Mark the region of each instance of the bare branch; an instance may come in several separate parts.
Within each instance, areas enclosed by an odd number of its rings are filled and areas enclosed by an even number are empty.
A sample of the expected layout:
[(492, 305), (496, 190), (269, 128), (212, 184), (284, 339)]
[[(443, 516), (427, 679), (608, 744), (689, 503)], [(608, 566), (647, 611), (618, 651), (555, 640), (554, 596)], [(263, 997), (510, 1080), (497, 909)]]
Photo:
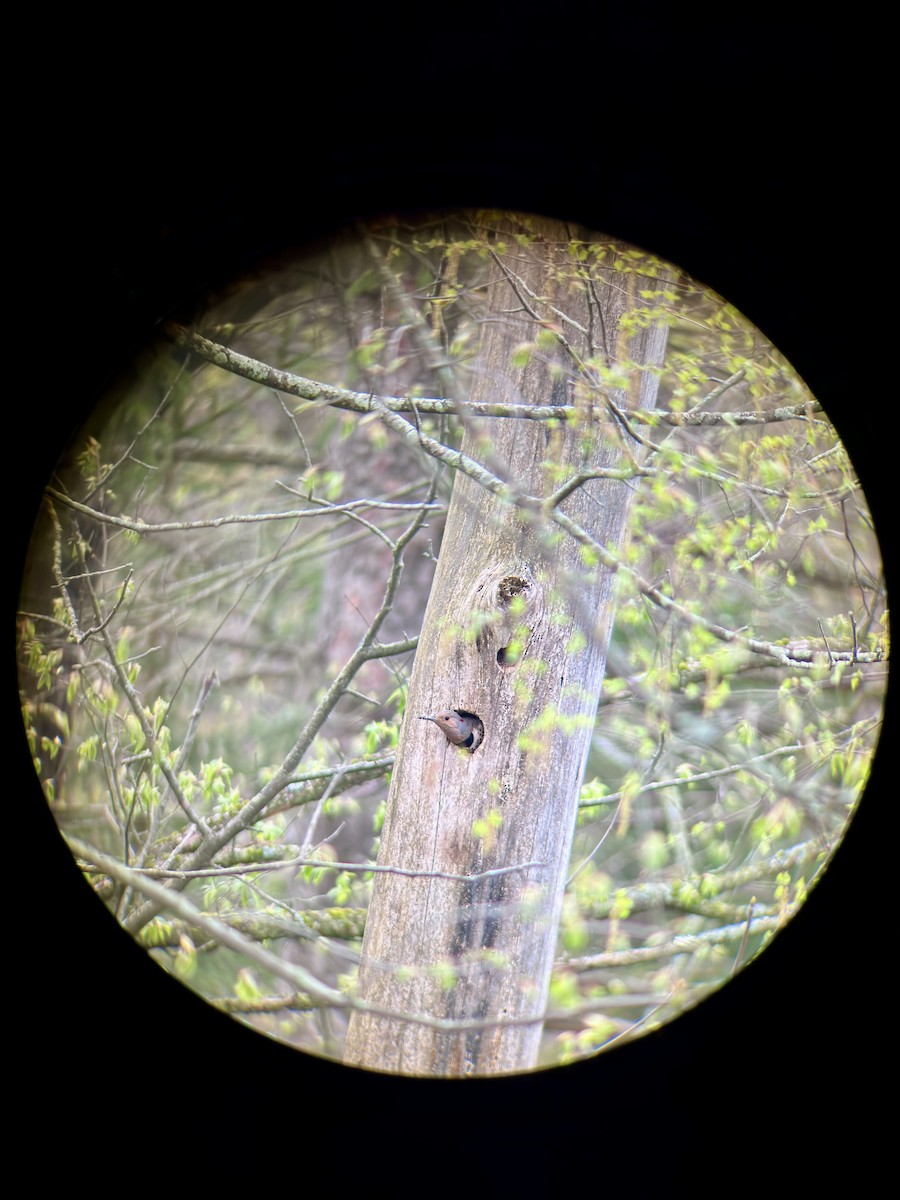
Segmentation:
[(201, 912), (179, 892), (168, 889), (71, 835), (67, 840), (74, 855), (115, 879), (143, 893), (156, 912), (166, 909), (256, 965), (309, 994), (318, 1004), (343, 1009), (351, 1009), (448, 1032), (462, 1032), (518, 1025), (532, 1025), (543, 1021), (543, 1014), (529, 1015), (519, 1018), (453, 1020), (397, 1011), (368, 1003), (324, 984), (301, 966), (286, 961), (235, 930), (217, 918)]
[[(760, 763), (808, 749), (803, 743), (790, 744), (725, 767), (645, 783), (629, 794), (633, 796), (649, 793), (670, 787), (681, 788), (734, 774), (743, 770), (747, 770)], [(620, 801), (624, 795), (621, 791), (615, 791), (599, 799), (581, 800), (578, 807), (585, 809), (608, 805)]]
[[(728, 629), (693, 612), (641, 577), (636, 570), (613, 555), (557, 508), (550, 513), (553, 521), (578, 541), (591, 549), (608, 569), (628, 573), (643, 594), (655, 604), (671, 612), (687, 623), (705, 629), (721, 641), (743, 645), (755, 654), (783, 664), (806, 668), (817, 665), (818, 656), (808, 649), (796, 651)], [(464, 473), (492, 493), (510, 498), (526, 511), (547, 508), (535, 497), (521, 495), (512, 486), (469, 457), (450, 449), (424, 434), (398, 413), (391, 400), (370, 395), (364, 398), (364, 411), (375, 411), (389, 427), (445, 464)], [(279, 371), (210, 342), (179, 326), (172, 335), (224, 368), (276, 387), (286, 383), (310, 399), (325, 398), (328, 402), (360, 394), (353, 394)], [(832, 662), (875, 662), (885, 657), (881, 651), (862, 653), (856, 647), (847, 651), (834, 651)], [(704, 419), (715, 416), (732, 419), (735, 415), (694, 412), (697, 424), (718, 423)], [(816, 402), (796, 407), (795, 416), (804, 416), (811, 411), (819, 411)], [(421, 411), (424, 403), (416, 398), (415, 409)], [(549, 416), (560, 411), (548, 405)], [(629, 420), (635, 419), (634, 412), (626, 414)], [(680, 417), (673, 424), (686, 423)], [(734, 483), (723, 476), (722, 482)]]
[[(552, 515), (552, 519), (578, 542), (592, 550), (603, 565), (612, 571), (621, 571), (631, 579), (641, 593), (659, 607), (671, 612), (686, 623), (705, 630), (721, 641), (741, 645), (756, 654), (781, 664), (804, 669), (817, 667), (824, 658), (805, 643), (781, 645), (748, 636), (736, 630), (731, 630), (696, 613), (666, 594), (641, 576), (637, 570), (615, 556), (566, 515), (557, 510)], [(885, 660), (886, 652), (880, 648), (873, 652), (861, 653), (855, 648), (847, 650), (833, 650), (823, 660), (833, 663), (876, 662)]]
[[(165, 330), (175, 342), (190, 349), (211, 363), (240, 376), (300, 398), (367, 415), (380, 406), (395, 412), (419, 412), (425, 415), (458, 415), (462, 417), (490, 417), (531, 420), (583, 420), (586, 412), (598, 419), (611, 419), (606, 401), (587, 409), (572, 405), (536, 405), (472, 402), (442, 398), (380, 397), (322, 383), (275, 368), (230, 349), (180, 325), (170, 323)], [(653, 425), (690, 426), (715, 426), (760, 425), (791, 420), (810, 420), (823, 409), (818, 401), (811, 400), (800, 404), (778, 406), (768, 410), (733, 412), (694, 411), (686, 413), (621, 409), (630, 423)]]
[[(141, 873), (149, 878), (189, 880), (199, 878), (237, 876), (253, 873), (310, 867), (314, 868), (368, 874), (382, 873), (420, 879), (437, 879), (466, 883), (505, 876), (546, 866), (542, 861), (531, 861), (471, 874), (462, 874), (434, 871), (427, 871), (366, 863), (354, 863), (335, 861), (325, 858), (299, 856), (264, 862), (249, 861), (238, 865), (223, 867), (212, 866), (195, 870), (141, 867)], [(282, 848), (289, 851), (292, 847), (287, 845)]]
[(603, 953), (564, 960), (565, 967), (578, 973), (601, 969), (614, 969), (669, 958), (681, 954), (692, 953), (705, 947), (727, 944), (736, 941), (745, 942), (748, 932), (752, 935), (776, 932), (784, 923), (785, 919), (781, 916), (770, 916), (719, 927), (694, 934), (676, 935), (666, 942), (620, 951), (608, 951)]
[[(701, 895), (710, 899), (749, 884), (754, 885), (760, 881), (773, 879), (782, 872), (814, 863), (833, 848), (830, 837), (822, 835), (732, 870), (708, 872), (701, 875), (658, 882), (639, 883), (623, 891), (634, 913), (658, 907), (665, 907), (683, 911), (695, 911)], [(592, 919), (602, 919), (610, 915), (616, 898), (593, 901), (589, 906), (589, 913)]]
[[(257, 524), (271, 521), (292, 520), (296, 521), (311, 517), (351, 514), (359, 508), (373, 508), (405, 512), (420, 511), (424, 504), (415, 502), (405, 503), (361, 499), (337, 505), (316, 502), (319, 507), (270, 513), (236, 514), (194, 521), (150, 523), (138, 518), (120, 517), (91, 508), (49, 486), (45, 491), (54, 499), (72, 509), (102, 524), (111, 525), (141, 534), (194, 531), (204, 529), (215, 529), (234, 524)], [(428, 510), (438, 510), (443, 507), (440, 503), (428, 502), (424, 506)]]
[[(366, 661), (378, 631), (392, 607), (403, 569), (403, 552), (407, 544), (423, 525), (430, 505), (430, 498), (420, 506), (419, 513), (396, 542), (392, 558), (392, 564), (380, 607), (349, 660), (329, 686), (301, 733), (273, 776), (225, 825), (204, 837), (201, 846), (191, 854), (185, 866), (186, 870), (198, 869), (208, 864), (217, 852), (252, 823), (284, 788), (325, 721), (361, 666)], [(152, 901), (130, 914), (126, 924), (132, 934), (142, 928), (158, 909)]]

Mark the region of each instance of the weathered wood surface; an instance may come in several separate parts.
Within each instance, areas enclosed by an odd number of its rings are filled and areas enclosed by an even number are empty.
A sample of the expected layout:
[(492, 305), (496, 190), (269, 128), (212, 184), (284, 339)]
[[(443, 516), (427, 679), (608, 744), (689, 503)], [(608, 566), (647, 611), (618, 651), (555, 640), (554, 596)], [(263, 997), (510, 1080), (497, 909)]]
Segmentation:
[[(612, 616), (612, 572), (585, 562), (579, 546), (544, 517), (501, 500), (458, 473), (436, 574), (417, 651), (378, 862), (423, 872), (421, 877), (377, 875), (367, 921), (359, 981), (360, 994), (369, 1005), (426, 1018), (431, 1024), (356, 1012), (351, 1019), (345, 1054), (346, 1062), (406, 1074), (448, 1076), (492, 1074), (530, 1069), (537, 1059), (577, 805), (603, 675)], [(639, 305), (637, 290), (652, 285), (638, 275), (593, 268), (590, 288), (579, 275), (568, 242), (587, 234), (544, 219), (529, 224), (535, 240), (521, 247), (501, 228), (506, 251), (496, 256), (472, 391), (473, 400), (564, 404), (587, 399), (579, 384), (578, 361), (595, 356), (627, 367), (627, 386), (607, 393), (619, 406), (651, 408), (656, 399), (657, 375), (626, 366), (661, 362), (667, 333), (659, 323), (623, 332), (622, 319)], [(586, 421), (553, 424), (485, 418), (468, 424), (462, 449), (530, 496), (548, 497), (575, 471), (624, 466), (642, 447), (613, 425)], [(572, 491), (560, 508), (606, 546), (621, 544), (630, 491), (622, 481), (594, 480)], [(482, 718), (485, 738), (474, 754), (449, 744), (436, 725), (417, 718), (448, 707), (462, 708)], [(514, 366), (516, 348), (542, 334), (533, 314), (559, 327), (572, 351), (544, 332), (527, 365)], [(466, 1022), (461, 1031), (441, 1029), (440, 1022)], [(465, 881), (435, 877), (435, 873), (481, 877)]]

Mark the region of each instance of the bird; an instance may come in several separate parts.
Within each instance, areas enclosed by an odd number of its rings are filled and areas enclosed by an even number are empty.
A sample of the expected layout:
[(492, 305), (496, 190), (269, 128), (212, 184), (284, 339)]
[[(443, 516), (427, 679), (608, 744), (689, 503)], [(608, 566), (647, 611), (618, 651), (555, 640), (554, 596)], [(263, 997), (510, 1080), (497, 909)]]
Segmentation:
[(451, 744), (465, 748), (471, 753), (480, 745), (484, 735), (483, 723), (478, 717), (463, 710), (446, 708), (441, 710), (434, 715), (420, 716), (419, 719), (431, 721), (437, 724)]

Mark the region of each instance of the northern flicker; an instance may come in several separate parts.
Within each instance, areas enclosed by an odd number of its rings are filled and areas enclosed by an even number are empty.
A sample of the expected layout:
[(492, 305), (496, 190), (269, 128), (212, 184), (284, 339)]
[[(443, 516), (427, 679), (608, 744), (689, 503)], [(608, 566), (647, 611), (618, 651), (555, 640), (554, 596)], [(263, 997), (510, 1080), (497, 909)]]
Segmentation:
[(445, 709), (432, 716), (420, 716), (419, 719), (431, 721), (437, 724), (448, 740), (453, 744), (468, 749), (471, 754), (480, 744), (484, 735), (484, 729), (481, 720), (473, 714), (458, 709)]

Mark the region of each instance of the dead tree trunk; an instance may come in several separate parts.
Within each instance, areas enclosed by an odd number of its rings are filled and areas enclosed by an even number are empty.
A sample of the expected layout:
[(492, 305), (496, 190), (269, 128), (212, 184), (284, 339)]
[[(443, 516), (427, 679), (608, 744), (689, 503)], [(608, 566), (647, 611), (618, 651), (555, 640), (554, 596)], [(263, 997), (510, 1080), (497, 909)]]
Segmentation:
[[(528, 1069), (536, 1065), (579, 793), (603, 676), (612, 612), (613, 573), (599, 565), (534, 502), (511, 502), (458, 473), (435, 579), (416, 656), (378, 863), (422, 874), (377, 874), (362, 949), (359, 994), (368, 1005), (409, 1015), (410, 1021), (356, 1011), (350, 1021), (344, 1061), (379, 1070), (434, 1076), (487, 1075)], [(578, 473), (629, 466), (643, 450), (612, 408), (653, 407), (658, 389), (654, 371), (665, 349), (665, 326), (633, 315), (646, 306), (649, 265), (621, 257), (625, 248), (604, 243), (605, 255), (577, 253), (590, 236), (552, 221), (514, 222), (499, 222), (485, 242), (494, 261), (472, 400), (584, 406), (584, 420), (560, 422), (490, 418), (467, 427), (462, 449), (528, 497), (549, 498)], [(594, 478), (573, 488), (558, 508), (606, 547), (621, 543), (631, 488), (626, 481)], [(483, 723), (484, 739), (474, 751), (450, 744), (437, 725), (417, 718), (448, 708), (473, 714)]]

